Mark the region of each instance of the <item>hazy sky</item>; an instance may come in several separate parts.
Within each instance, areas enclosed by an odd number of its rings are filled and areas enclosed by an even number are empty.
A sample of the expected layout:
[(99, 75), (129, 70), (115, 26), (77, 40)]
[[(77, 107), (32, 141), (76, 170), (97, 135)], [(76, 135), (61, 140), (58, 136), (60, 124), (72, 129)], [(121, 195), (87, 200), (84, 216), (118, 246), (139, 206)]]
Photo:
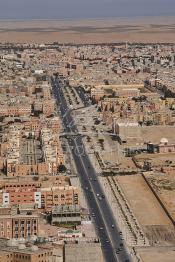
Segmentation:
[(10, 18), (21, 19), (30, 19), (28, 18), (40, 19), (59, 18), (57, 19), (68, 18), (96, 18), (109, 17), (132, 16), (148, 16), (171, 15), (175, 15), (175, 0), (0, 0), (0, 19), (6, 19)]

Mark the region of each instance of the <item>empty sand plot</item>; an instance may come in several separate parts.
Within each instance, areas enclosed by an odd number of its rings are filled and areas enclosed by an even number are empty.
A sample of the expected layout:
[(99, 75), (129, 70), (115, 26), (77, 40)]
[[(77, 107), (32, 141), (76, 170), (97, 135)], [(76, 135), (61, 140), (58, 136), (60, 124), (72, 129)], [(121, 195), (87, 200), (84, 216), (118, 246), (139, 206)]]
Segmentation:
[(173, 248), (166, 248), (163, 247), (159, 248), (138, 248), (137, 251), (138, 252), (141, 259), (141, 261), (146, 262), (173, 262), (175, 261), (174, 254), (175, 256), (175, 252)]
[(171, 222), (164, 211), (152, 192), (151, 191), (145, 181), (141, 175), (132, 175), (128, 176), (123, 176), (115, 178), (118, 180), (118, 181), (130, 205), (133, 212), (141, 225), (145, 226), (158, 225), (156, 226), (163, 225), (169, 225), (172, 223)]

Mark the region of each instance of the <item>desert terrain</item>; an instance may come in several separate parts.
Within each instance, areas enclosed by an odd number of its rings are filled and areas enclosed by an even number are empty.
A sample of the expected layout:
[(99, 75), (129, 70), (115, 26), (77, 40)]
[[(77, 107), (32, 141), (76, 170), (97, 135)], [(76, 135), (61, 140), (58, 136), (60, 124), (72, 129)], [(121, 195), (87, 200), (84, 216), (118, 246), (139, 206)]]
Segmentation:
[(175, 43), (175, 17), (139, 17), (135, 18), (120, 18), (106, 19), (72, 20), (31, 20), (16, 20), (14, 21), (0, 20), (0, 42), (2, 43), (6, 42), (33, 43), (50, 43), (54, 42), (65, 43), (78, 43), (83, 44), (90, 43), (116, 43), (126, 41), (131, 42), (156, 43), (154, 42), (168, 43)]

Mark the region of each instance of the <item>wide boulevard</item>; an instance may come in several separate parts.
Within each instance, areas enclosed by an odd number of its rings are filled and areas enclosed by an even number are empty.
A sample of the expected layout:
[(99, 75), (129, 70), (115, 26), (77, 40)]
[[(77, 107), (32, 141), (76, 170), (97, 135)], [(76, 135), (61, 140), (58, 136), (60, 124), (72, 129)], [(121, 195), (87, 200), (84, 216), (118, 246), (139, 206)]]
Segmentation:
[[(104, 257), (107, 262), (113, 262), (117, 261), (124, 262), (132, 261), (128, 253), (124, 242), (122, 239), (121, 230), (118, 226), (115, 220), (111, 209), (106, 198), (102, 188), (98, 179), (98, 175), (95, 170), (91, 162), (83, 144), (82, 136), (78, 134), (78, 130), (73, 118), (72, 113), (72, 108), (68, 105), (64, 96), (64, 84), (60, 84), (59, 78), (55, 76), (52, 80), (52, 89), (60, 112), (65, 133), (77, 133), (76, 136), (69, 137), (68, 141), (77, 170), (79, 177), (89, 208), (91, 216), (95, 225), (96, 231), (99, 239), (101, 243)], [(87, 98), (83, 96), (83, 92), (81, 92), (81, 99), (84, 105), (88, 106)]]

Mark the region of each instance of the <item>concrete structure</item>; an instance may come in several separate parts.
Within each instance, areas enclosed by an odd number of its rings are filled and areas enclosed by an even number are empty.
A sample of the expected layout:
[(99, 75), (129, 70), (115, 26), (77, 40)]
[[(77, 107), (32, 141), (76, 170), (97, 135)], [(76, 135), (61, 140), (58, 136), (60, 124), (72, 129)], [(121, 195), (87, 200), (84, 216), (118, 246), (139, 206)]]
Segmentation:
[(125, 98), (132, 97), (139, 97), (140, 93), (140, 90), (138, 90), (144, 87), (144, 85), (142, 84), (138, 84), (140, 85), (134, 84), (136, 85), (132, 84), (134, 85), (103, 85), (95, 86), (95, 87), (91, 89), (91, 97), (97, 101), (105, 96), (106, 97), (110, 96), (117, 97), (127, 97)]
[(161, 154), (166, 153), (164, 154), (170, 153), (174, 153), (175, 151), (175, 144), (173, 143), (169, 143), (167, 139), (165, 138), (163, 138), (161, 139), (159, 144), (148, 143), (147, 145), (147, 149), (149, 153), (163, 153)]
[(52, 224), (58, 223), (62, 224), (61, 223), (80, 223), (81, 221), (81, 211), (80, 206), (76, 205), (66, 205), (62, 206), (58, 206), (52, 207)]
[(119, 120), (121, 121), (114, 122), (114, 128), (113, 126), (114, 131), (119, 137), (121, 141), (127, 141), (132, 139), (136, 139), (140, 138), (140, 134), (141, 132), (139, 124), (136, 122), (130, 122), (129, 120), (123, 121)]
[(37, 183), (26, 183), (26, 185), (21, 183), (19, 185), (11, 183), (11, 184), (4, 186), (2, 190), (0, 190), (0, 204), (5, 207), (7, 207), (15, 205), (20, 205), (24, 204), (26, 205), (35, 204), (40, 209), (47, 210), (45, 211), (50, 211), (52, 207), (52, 206), (63, 205), (77, 205), (81, 202), (80, 201), (79, 191), (77, 187), (68, 185), (60, 185), (54, 185), (51, 187), (44, 185), (46, 184)]
[(100, 243), (82, 243), (77, 241), (76, 243), (71, 243), (65, 244), (64, 249), (64, 262), (90, 262), (94, 261), (99, 262), (103, 262), (104, 260), (102, 254), (101, 247)]
[(29, 246), (26, 246), (24, 242), (17, 241), (13, 239), (11, 240), (4, 239), (0, 239), (0, 262), (42, 262), (40, 261), (47, 262), (56, 262), (56, 254), (54, 257), (53, 253), (53, 249), (43, 248), (39, 248), (38, 246), (30, 244)]
[[(0, 237), (3, 238), (13, 238), (18, 239), (23, 238), (27, 239), (33, 236), (37, 236), (38, 232), (38, 215), (36, 214), (32, 214), (32, 212), (28, 212), (22, 213), (17, 209), (13, 209), (10, 213), (8, 208), (6, 209), (2, 209), (2, 215), (0, 212)], [(1, 213), (1, 209), (0, 207), (0, 211)]]

